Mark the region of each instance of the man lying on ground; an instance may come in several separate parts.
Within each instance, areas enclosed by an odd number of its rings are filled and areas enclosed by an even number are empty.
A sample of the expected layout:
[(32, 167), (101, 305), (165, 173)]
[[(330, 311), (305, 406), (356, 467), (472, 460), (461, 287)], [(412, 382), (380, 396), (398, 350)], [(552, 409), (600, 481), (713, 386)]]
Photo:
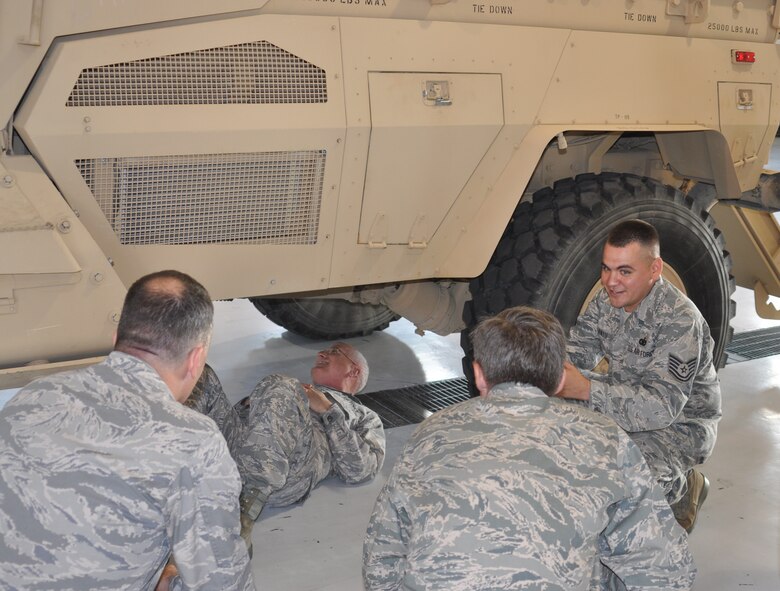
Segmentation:
[(304, 500), (318, 483), (331, 474), (351, 485), (372, 479), (382, 466), (385, 453), (385, 436), (380, 417), (359, 402), (354, 396), (366, 386), (369, 371), (366, 359), (359, 351), (345, 343), (335, 343), (318, 353), (311, 371), (312, 384), (305, 384), (295, 379), (278, 375), (270, 375), (257, 384), (252, 393), (234, 406), (230, 405), (214, 371), (207, 365), (187, 404), (214, 419), (225, 437), (242, 478), (242, 534), (249, 545), (252, 525), (265, 506), (282, 507)]

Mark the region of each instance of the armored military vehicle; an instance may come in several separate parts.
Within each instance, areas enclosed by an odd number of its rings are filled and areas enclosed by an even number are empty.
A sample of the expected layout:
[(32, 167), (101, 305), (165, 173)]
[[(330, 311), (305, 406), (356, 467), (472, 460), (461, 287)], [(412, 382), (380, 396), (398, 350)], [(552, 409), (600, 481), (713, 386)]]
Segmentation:
[(27, 379), (36, 360), (48, 370), (107, 352), (127, 285), (146, 272), (178, 268), (202, 281), (215, 299), (250, 298), (259, 310), (292, 331), (318, 338), (346, 337), (382, 328), (399, 315), (409, 318), (421, 330), (447, 334), (467, 328), (481, 316), (521, 302), (551, 309), (568, 327), (598, 284), (601, 246), (608, 228), (621, 219), (640, 216), (658, 227), (669, 277), (695, 301), (711, 325), (719, 360), (730, 335), (734, 282), (755, 290), (759, 311), (771, 316), (766, 294), (780, 295), (777, 225), (770, 213), (779, 204), (773, 176), (764, 170), (780, 119), (779, 13), (773, 0), (498, 0), (165, 0), (0, 0), (0, 365), (5, 386)]

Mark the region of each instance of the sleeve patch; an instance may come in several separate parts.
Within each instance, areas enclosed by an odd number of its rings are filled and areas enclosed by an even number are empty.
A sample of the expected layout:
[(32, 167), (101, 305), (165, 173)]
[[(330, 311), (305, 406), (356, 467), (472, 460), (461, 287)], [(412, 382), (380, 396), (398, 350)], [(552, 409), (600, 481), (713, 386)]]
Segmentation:
[(668, 370), (675, 378), (682, 382), (688, 382), (693, 378), (697, 362), (697, 358), (695, 357), (687, 361), (684, 361), (670, 353), (669, 355)]

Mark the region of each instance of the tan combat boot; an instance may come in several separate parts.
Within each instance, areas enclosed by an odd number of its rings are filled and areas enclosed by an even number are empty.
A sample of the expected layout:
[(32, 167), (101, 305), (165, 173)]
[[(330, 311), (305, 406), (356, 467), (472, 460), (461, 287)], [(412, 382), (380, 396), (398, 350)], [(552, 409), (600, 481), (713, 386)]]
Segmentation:
[(240, 534), (242, 538), (246, 543), (249, 557), (251, 559), (253, 555), (252, 535), (252, 531), (255, 521), (249, 517), (250, 516), (241, 510), (240, 517), (241, 530)]
[(687, 475), (687, 488), (686, 492), (680, 500), (672, 505), (673, 512), (679, 524), (690, 534), (694, 527), (697, 517), (699, 509), (707, 497), (710, 485), (708, 479), (702, 473), (695, 469), (691, 469)]

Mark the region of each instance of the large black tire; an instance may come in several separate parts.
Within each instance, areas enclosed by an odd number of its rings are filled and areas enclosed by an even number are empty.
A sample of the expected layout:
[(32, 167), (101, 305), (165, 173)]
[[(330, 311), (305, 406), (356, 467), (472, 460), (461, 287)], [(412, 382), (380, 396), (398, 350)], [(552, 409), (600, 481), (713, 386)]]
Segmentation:
[(561, 322), (567, 333), (578, 317), (583, 302), (600, 277), (602, 247), (609, 230), (617, 223), (626, 219), (638, 218), (653, 224), (659, 232), (662, 258), (681, 278), (688, 296), (697, 306), (708, 323), (715, 343), (714, 360), (719, 368), (726, 361), (725, 349), (733, 333), (729, 323), (736, 307), (731, 298), (736, 284), (730, 274), (731, 260), (712, 218), (701, 206), (678, 190), (651, 179), (613, 173), (587, 174), (556, 182), (553, 188), (545, 188), (534, 194), (532, 201), (519, 204), (484, 273), (469, 283), (473, 299), (464, 308), (465, 329), (461, 340), (465, 353), (464, 372), (471, 379), (471, 344), (467, 333), (483, 317), (493, 315), (508, 307), (525, 304), (551, 311)]
[(317, 340), (333, 340), (367, 335), (375, 331), (382, 330), (399, 317), (385, 306), (347, 302), (346, 300), (321, 298), (299, 299), (249, 298), (257, 309), (275, 323), (298, 335)]

